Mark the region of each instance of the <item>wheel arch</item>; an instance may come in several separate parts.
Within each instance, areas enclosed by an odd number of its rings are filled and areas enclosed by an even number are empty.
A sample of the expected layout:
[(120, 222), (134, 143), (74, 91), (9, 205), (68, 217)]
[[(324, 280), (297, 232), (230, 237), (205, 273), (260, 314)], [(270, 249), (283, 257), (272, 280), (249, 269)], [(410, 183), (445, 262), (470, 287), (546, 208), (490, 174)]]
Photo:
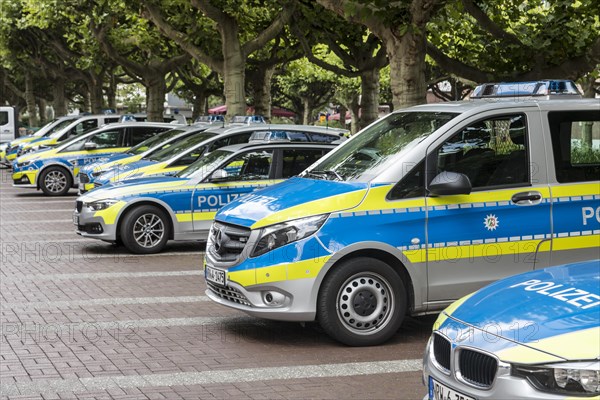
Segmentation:
[(327, 262), (321, 270), (316, 280), (312, 297), (316, 308), (316, 304), (321, 293), (321, 288), (324, 281), (331, 272), (342, 263), (350, 259), (361, 257), (375, 258), (391, 266), (398, 274), (402, 280), (405, 286), (407, 294), (407, 312), (410, 313), (424, 301), (420, 295), (420, 290), (415, 286), (421, 283), (423, 278), (416, 274), (416, 270), (406, 258), (401, 251), (394, 247), (384, 243), (378, 242), (360, 242), (347, 247), (335, 253)]
[(175, 228), (175, 224), (176, 218), (168, 205), (160, 200), (147, 198), (142, 198), (135, 201), (130, 202), (123, 207), (120, 211), (117, 217), (116, 224), (116, 235), (117, 239), (121, 239), (121, 226), (123, 218), (125, 215), (134, 209), (139, 206), (147, 205), (154, 206), (162, 210), (169, 217), (168, 221), (169, 225), (169, 240), (173, 240)]
[(75, 180), (75, 178), (72, 169), (67, 165), (63, 163), (59, 162), (51, 162), (53, 163), (44, 164), (38, 171), (36, 179), (36, 185), (37, 189), (41, 188), (40, 184), (41, 176), (43, 175), (44, 171), (51, 167), (57, 167), (65, 169), (70, 175), (71, 176), (72, 184)]

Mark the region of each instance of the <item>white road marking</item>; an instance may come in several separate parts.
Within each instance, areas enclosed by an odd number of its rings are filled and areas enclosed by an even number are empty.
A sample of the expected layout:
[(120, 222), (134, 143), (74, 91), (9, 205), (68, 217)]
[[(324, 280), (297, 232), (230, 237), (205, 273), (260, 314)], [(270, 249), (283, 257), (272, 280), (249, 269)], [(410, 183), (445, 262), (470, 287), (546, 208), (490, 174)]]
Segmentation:
[(143, 297), (121, 298), (104, 298), (81, 300), (49, 301), (21, 302), (6, 302), (0, 303), (0, 309), (40, 309), (70, 307), (80, 307), (104, 305), (127, 305), (150, 304), (188, 303), (203, 302), (209, 301), (208, 296), (169, 296), (165, 297)]
[(204, 275), (202, 270), (185, 270), (183, 271), (173, 271), (141, 272), (119, 272), (97, 273), (76, 273), (54, 274), (26, 274), (18, 276), (14, 276), (6, 275), (2, 277), (1, 282), (3, 284), (10, 282), (21, 281), (58, 281), (67, 280), (90, 279), (94, 280), (99, 279), (135, 278), (158, 277), (200, 276)]
[(17, 395), (34, 395), (51, 396), (55, 394), (107, 390), (119, 388), (138, 388), (164, 386), (222, 384), (230, 383), (296, 379), (338, 377), (410, 372), (421, 371), (422, 359), (401, 360), (312, 365), (262, 368), (249, 368), (229, 370), (216, 370), (196, 372), (185, 372), (161, 374), (150, 374), (134, 376), (106, 376), (89, 378), (51, 379), (39, 379), (26, 383), (10, 383), (2, 385), (1, 394), (6, 396)]

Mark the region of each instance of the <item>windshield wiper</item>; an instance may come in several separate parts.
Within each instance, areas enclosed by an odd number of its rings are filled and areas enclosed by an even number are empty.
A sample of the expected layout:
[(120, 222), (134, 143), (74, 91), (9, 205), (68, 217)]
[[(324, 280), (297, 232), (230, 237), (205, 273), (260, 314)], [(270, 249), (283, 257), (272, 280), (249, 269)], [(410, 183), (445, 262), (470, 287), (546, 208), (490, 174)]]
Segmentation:
[(313, 170), (309, 172), (307, 172), (307, 175), (311, 175), (319, 178), (323, 178), (331, 180), (343, 181), (344, 180), (341, 175), (339, 175), (336, 171), (332, 170), (325, 170), (321, 171), (317, 170)]

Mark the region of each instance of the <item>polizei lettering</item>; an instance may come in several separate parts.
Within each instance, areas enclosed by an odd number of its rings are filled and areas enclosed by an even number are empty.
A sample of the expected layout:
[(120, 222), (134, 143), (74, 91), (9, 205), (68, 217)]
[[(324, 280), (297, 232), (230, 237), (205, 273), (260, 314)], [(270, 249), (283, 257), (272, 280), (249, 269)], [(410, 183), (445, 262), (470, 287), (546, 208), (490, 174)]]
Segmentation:
[(582, 309), (588, 309), (600, 305), (600, 295), (587, 292), (587, 291), (555, 283), (555, 282), (533, 279), (510, 286), (509, 288), (522, 287), (527, 291), (532, 291), (567, 303)]
[(588, 224), (588, 220), (596, 218), (595, 219), (596, 221), (600, 223), (600, 207), (596, 207), (595, 211), (593, 207), (583, 207), (582, 209), (583, 225), (587, 225)]
[(207, 195), (202, 195), (198, 196), (198, 207), (201, 209), (222, 207), (240, 196), (240, 193), (229, 193), (231, 194)]

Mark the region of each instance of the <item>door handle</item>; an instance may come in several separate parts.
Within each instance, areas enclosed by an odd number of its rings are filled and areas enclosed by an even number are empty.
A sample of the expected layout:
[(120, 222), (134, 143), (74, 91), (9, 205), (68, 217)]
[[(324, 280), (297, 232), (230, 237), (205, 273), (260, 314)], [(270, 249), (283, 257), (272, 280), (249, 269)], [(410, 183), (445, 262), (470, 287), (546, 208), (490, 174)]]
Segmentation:
[(539, 204), (542, 199), (542, 194), (536, 191), (529, 191), (527, 192), (522, 192), (514, 194), (511, 199), (512, 202), (517, 205), (532, 205)]

